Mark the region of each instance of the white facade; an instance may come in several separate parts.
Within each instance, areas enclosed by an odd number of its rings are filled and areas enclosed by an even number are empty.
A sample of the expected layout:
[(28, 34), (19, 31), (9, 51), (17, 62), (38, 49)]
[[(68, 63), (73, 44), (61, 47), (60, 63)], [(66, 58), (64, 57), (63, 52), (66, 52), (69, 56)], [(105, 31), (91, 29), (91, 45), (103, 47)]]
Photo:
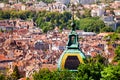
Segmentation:
[(97, 16), (97, 12), (96, 9), (92, 9), (91, 12), (91, 16), (93, 17)]
[(96, 3), (96, 0), (80, 0), (80, 3), (83, 4), (87, 4)]
[(6, 7), (5, 6), (5, 4), (4, 3), (0, 3), (0, 8)]
[(69, 4), (70, 2), (70, 0), (57, 0), (55, 1), (60, 2), (64, 4)]
[(81, 3), (80, 2), (80, 0), (71, 0), (70, 3), (77, 4)]
[(55, 0), (58, 2), (62, 2), (60, 3), (67, 4), (72, 3), (76, 4), (80, 3), (80, 0)]
[(97, 12), (97, 16), (102, 16), (104, 13), (105, 12), (104, 7), (100, 6), (99, 7)]
[(26, 6), (24, 5), (22, 5), (21, 8), (21, 10), (26, 10)]
[(91, 10), (91, 16), (93, 17), (97, 16), (101, 17), (104, 13), (105, 12), (104, 7), (100, 6), (98, 8), (94, 9)]
[(114, 12), (116, 16), (120, 16), (120, 10), (114, 10)]
[(67, 10), (67, 6), (64, 4), (59, 2), (55, 2), (57, 3), (48, 4), (48, 6), (46, 10), (49, 11), (55, 11), (62, 12), (66, 10)]

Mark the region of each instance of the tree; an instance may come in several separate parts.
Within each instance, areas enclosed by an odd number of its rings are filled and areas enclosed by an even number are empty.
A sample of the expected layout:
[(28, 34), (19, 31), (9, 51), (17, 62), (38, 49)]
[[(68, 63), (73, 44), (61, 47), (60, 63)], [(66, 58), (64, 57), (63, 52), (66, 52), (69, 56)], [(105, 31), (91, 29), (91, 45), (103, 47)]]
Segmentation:
[(108, 66), (109, 63), (107, 59), (104, 57), (98, 54), (99, 55), (94, 56), (96, 57), (90, 58), (86, 61), (88, 61), (88, 63), (99, 63), (105, 65), (103, 66)]
[(9, 14), (10, 11), (9, 10), (5, 10), (4, 12), (3, 10), (2, 19), (10, 19), (10, 12)]
[(50, 71), (47, 69), (40, 69), (40, 71), (39, 72), (35, 72), (33, 75), (33, 79), (36, 80), (119, 80), (120, 78), (120, 60), (118, 65), (105, 64), (106, 62), (106, 58), (99, 55), (96, 56), (96, 57), (88, 59), (87, 62), (83, 63), (85, 64), (80, 64), (78, 68), (78, 71), (74, 71), (76, 72), (67, 70), (60, 71), (56, 70), (58, 71)]
[(10, 17), (11, 19), (15, 19), (19, 17), (18, 12), (14, 11), (10, 11)]
[(115, 33), (108, 35), (110, 37), (111, 41), (114, 41), (112, 42), (120, 40), (120, 38), (119, 34)]
[(57, 12), (48, 12), (45, 11), (37, 13), (37, 17), (36, 17), (35, 21), (38, 25), (37, 26), (41, 28), (43, 31), (44, 32), (46, 32), (52, 29), (54, 29), (55, 26), (58, 26), (62, 31), (63, 28), (67, 28), (67, 29), (71, 27), (69, 26), (68, 26), (71, 19), (71, 15), (72, 16), (70, 12), (59, 13)]
[(39, 70), (38, 74), (36, 71), (34, 75), (33, 73), (33, 79), (36, 80), (51, 80), (51, 75), (52, 75), (50, 71), (47, 69), (43, 69)]
[(98, 19), (100, 18), (86, 18), (82, 19), (81, 18), (78, 22), (77, 20), (77, 27), (78, 25), (80, 30), (81, 29), (87, 32), (94, 32), (99, 33), (102, 28), (106, 26), (105, 25), (103, 21), (101, 20)]
[(0, 73), (0, 80), (5, 80), (5, 76), (4, 75)]
[(76, 72), (72, 72), (67, 70), (61, 71), (56, 70), (58, 71), (50, 71), (47, 69), (40, 69), (39, 72), (35, 72), (33, 75), (33, 79), (36, 80), (75, 80), (76, 76)]
[(7, 77), (7, 80), (17, 80), (21, 78), (21, 76), (17, 66), (15, 66), (13, 72), (10, 76)]
[(104, 68), (104, 69), (101, 73), (102, 76), (101, 80), (119, 80), (120, 78), (120, 65), (109, 65), (109, 66)]
[(78, 75), (77, 73), (79, 80), (92, 80), (90, 79), (95, 80), (100, 80), (101, 76), (101, 71), (103, 70), (104, 66), (98, 62), (94, 63), (81, 64), (78, 69)]
[(115, 55), (116, 53), (114, 60), (115, 61), (116, 61), (120, 60), (120, 46), (118, 46), (115, 50)]
[(103, 57), (99, 55), (96, 56), (96, 57), (88, 59), (86, 63), (84, 64), (80, 64), (78, 68), (78, 72), (77, 76), (78, 74), (78, 79), (81, 80), (100, 80), (101, 76), (101, 71), (103, 71), (104, 67), (105, 66), (109, 65), (107, 64), (106, 63), (107, 60)]
[(34, 11), (29, 11), (25, 10), (27, 11), (23, 11), (9, 10), (0, 10), (0, 19), (15, 19), (19, 18), (24, 20), (31, 19), (36, 16), (36, 12)]
[(101, 32), (114, 32), (114, 30), (110, 27), (105, 27), (101, 29)]
[(119, 25), (116, 31), (118, 33), (120, 33), (120, 27)]
[(0, 0), (0, 2), (8, 3), (8, 0)]
[(89, 9), (85, 9), (84, 11), (85, 13), (84, 14), (85, 18), (90, 17), (91, 17), (91, 13), (90, 15), (91, 10)]

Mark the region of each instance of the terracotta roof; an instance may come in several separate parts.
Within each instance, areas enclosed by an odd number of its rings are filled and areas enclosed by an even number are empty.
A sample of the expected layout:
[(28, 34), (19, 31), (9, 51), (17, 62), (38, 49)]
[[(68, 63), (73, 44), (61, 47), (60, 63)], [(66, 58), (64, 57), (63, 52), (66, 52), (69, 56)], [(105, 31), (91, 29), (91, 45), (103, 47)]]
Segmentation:
[(18, 34), (24, 34), (24, 36), (27, 32), (28, 34), (28, 30), (26, 29), (19, 29), (18, 32)]
[(42, 67), (42, 69), (45, 69), (46, 68), (50, 70), (56, 70), (57, 69), (57, 65), (49, 64), (43, 64)]
[(2, 54), (0, 54), (0, 60), (6, 60), (5, 56)]
[(110, 33), (106, 32), (108, 33), (100, 33), (96, 36), (106, 36), (110, 34), (113, 34), (113, 32), (108, 32)]
[(19, 66), (23, 66), (24, 65), (22, 61), (20, 61), (13, 64), (16, 65), (19, 67)]
[(0, 54), (0, 61), (3, 61), (12, 60), (12, 59), (4, 57), (6, 56), (2, 54)]

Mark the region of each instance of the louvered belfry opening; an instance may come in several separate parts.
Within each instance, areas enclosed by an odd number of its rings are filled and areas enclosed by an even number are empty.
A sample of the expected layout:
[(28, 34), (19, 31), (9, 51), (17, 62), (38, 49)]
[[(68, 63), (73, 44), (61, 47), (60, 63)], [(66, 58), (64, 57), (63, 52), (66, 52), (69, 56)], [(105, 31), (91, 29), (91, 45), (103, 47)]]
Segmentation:
[(77, 56), (68, 56), (65, 62), (65, 67), (64, 65), (65, 69), (73, 70), (77, 70), (78, 66), (79, 66), (80, 62)]

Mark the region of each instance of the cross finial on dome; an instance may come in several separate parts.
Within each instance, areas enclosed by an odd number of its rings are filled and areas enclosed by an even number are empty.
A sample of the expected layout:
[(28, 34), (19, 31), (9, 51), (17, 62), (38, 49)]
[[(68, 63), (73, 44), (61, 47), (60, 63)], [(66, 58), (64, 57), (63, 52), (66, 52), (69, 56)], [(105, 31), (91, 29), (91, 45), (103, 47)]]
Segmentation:
[(76, 26), (74, 22), (74, 16), (75, 6), (76, 5), (72, 4), (71, 5), (72, 17), (72, 21), (71, 25), (72, 27), (72, 31), (75, 31), (75, 26)]

